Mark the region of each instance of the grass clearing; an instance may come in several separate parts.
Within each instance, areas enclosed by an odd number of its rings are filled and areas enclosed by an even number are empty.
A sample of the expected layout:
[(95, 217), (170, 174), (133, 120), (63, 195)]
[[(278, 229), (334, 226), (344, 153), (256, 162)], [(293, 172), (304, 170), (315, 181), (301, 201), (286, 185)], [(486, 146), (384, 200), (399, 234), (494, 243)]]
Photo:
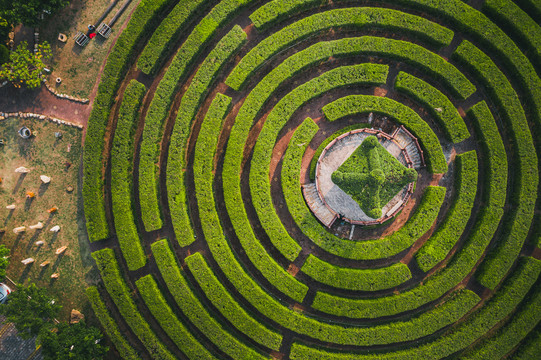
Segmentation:
[[(99, 281), (97, 273), (91, 273), (92, 263), (82, 215), (82, 198), (79, 191), (79, 174), (81, 154), (81, 141), (82, 131), (77, 128), (35, 119), (10, 118), (0, 121), (0, 139), (4, 139), (5, 145), (0, 147), (0, 176), (2, 180), (0, 187), (0, 228), (5, 229), (5, 233), (0, 234), (0, 244), (4, 244), (11, 249), (10, 263), (6, 273), (15, 283), (26, 284), (34, 282), (39, 286), (45, 287), (64, 305), (59, 319), (66, 319), (71, 309), (86, 310), (87, 300), (84, 293), (87, 282)], [(24, 125), (31, 129), (34, 134), (29, 140), (22, 139), (16, 132)], [(26, 176), (13, 172), (21, 165), (31, 170)], [(40, 175), (50, 176), (52, 180), (48, 185), (42, 184)], [(45, 226), (40, 230), (29, 229), (29, 225), (36, 225), (39, 221)], [(13, 229), (20, 226), (26, 226), (25, 233), (15, 234)], [(35, 259), (34, 263), (26, 266), (20, 261), (31, 257)], [(61, 255), (56, 255), (55, 250), (65, 245), (68, 249)], [(49, 230), (56, 225), (60, 225), (60, 232), (54, 233)], [(35, 192), (35, 197), (31, 200), (26, 198), (27, 192)], [(46, 211), (54, 206), (59, 210), (52, 215)], [(5, 209), (8, 204), (15, 204), (16, 208), (12, 210)], [(62, 132), (62, 139), (55, 138), (55, 132)], [(59, 273), (59, 279), (50, 279), (53, 273)], [(43, 267), (39, 265), (48, 260), (50, 265)], [(43, 241), (43, 245), (35, 245), (36, 241)], [(68, 185), (74, 188), (70, 193), (67, 189)], [(66, 162), (72, 163), (68, 168)]]

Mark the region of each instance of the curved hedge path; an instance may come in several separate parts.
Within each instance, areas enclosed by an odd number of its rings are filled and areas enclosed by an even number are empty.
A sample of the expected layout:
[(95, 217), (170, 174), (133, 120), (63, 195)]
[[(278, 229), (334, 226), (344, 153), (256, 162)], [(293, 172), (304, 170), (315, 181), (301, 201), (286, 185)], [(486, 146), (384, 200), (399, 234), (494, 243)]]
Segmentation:
[[(83, 193), (87, 229), (102, 283), (87, 290), (92, 306), (122, 359), (440, 359), (454, 357), (469, 359), (541, 359), (541, 202), (539, 176), (541, 153), (541, 8), (532, 0), (488, 0), (466, 3), (459, 0), (415, 0), (368, 2), (313, 0), (141, 0), (124, 32), (119, 37), (107, 61), (90, 117), (85, 143)], [(354, 226), (337, 221), (329, 230), (314, 217), (304, 199), (302, 186), (313, 181), (315, 161), (326, 144), (349, 130), (370, 126), (391, 133), (401, 125), (418, 138), (425, 160), (408, 205), (393, 219), (376, 228)]]

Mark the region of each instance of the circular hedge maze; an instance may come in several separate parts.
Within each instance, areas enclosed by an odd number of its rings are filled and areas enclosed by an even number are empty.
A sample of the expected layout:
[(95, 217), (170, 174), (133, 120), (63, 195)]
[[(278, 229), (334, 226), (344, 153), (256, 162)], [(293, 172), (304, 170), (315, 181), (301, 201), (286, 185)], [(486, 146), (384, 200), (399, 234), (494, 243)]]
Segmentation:
[[(398, 1), (284, 0), (262, 1), (238, 0), (142, 0), (111, 52), (100, 81), (85, 140), (83, 191), (87, 231), (102, 282), (87, 292), (94, 309), (121, 357), (129, 359), (435, 359), (459, 357), (469, 359), (541, 359), (541, 262), (539, 166), (541, 143), (541, 5), (535, 0), (404, 0)], [(422, 151), (410, 200), (398, 215), (378, 226), (359, 226), (338, 220), (328, 229), (309, 209), (302, 190), (313, 181), (316, 160), (326, 146), (340, 135), (359, 128), (373, 128), (395, 136), (393, 140), (403, 148), (414, 145), (400, 134), (407, 132), (417, 139)]]

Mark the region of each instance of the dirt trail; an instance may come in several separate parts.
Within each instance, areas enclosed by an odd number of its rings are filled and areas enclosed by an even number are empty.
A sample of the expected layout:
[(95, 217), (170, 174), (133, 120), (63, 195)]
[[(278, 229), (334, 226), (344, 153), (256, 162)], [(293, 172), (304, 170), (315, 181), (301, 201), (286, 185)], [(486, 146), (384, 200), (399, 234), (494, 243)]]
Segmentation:
[(46, 89), (44, 84), (40, 88), (31, 90), (22, 88), (18, 89), (10, 84), (0, 88), (0, 112), (30, 112), (57, 118), (81, 125), (86, 126), (91, 108), (90, 104), (84, 104), (62, 98), (56, 96)]

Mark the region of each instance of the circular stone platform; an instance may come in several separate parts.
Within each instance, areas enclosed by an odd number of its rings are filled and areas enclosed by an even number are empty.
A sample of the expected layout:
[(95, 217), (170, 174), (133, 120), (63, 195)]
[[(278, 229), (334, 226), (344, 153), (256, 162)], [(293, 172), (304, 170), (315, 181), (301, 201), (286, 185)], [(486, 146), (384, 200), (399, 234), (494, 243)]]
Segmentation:
[(307, 191), (309, 187), (304, 186), (304, 194), (311, 211), (329, 228), (338, 217), (355, 225), (368, 225), (381, 224), (394, 216), (405, 206), (413, 191), (413, 182), (406, 185), (389, 201), (382, 208), (382, 215), (379, 219), (372, 218), (365, 213), (354, 199), (333, 182), (332, 175), (356, 150), (368, 136), (375, 135), (382, 146), (405, 167), (418, 168), (424, 165), (422, 152), (416, 139), (404, 127), (399, 127), (391, 135), (375, 129), (358, 129), (344, 134), (332, 141), (324, 150), (320, 156), (316, 168), (316, 180), (311, 191)]

